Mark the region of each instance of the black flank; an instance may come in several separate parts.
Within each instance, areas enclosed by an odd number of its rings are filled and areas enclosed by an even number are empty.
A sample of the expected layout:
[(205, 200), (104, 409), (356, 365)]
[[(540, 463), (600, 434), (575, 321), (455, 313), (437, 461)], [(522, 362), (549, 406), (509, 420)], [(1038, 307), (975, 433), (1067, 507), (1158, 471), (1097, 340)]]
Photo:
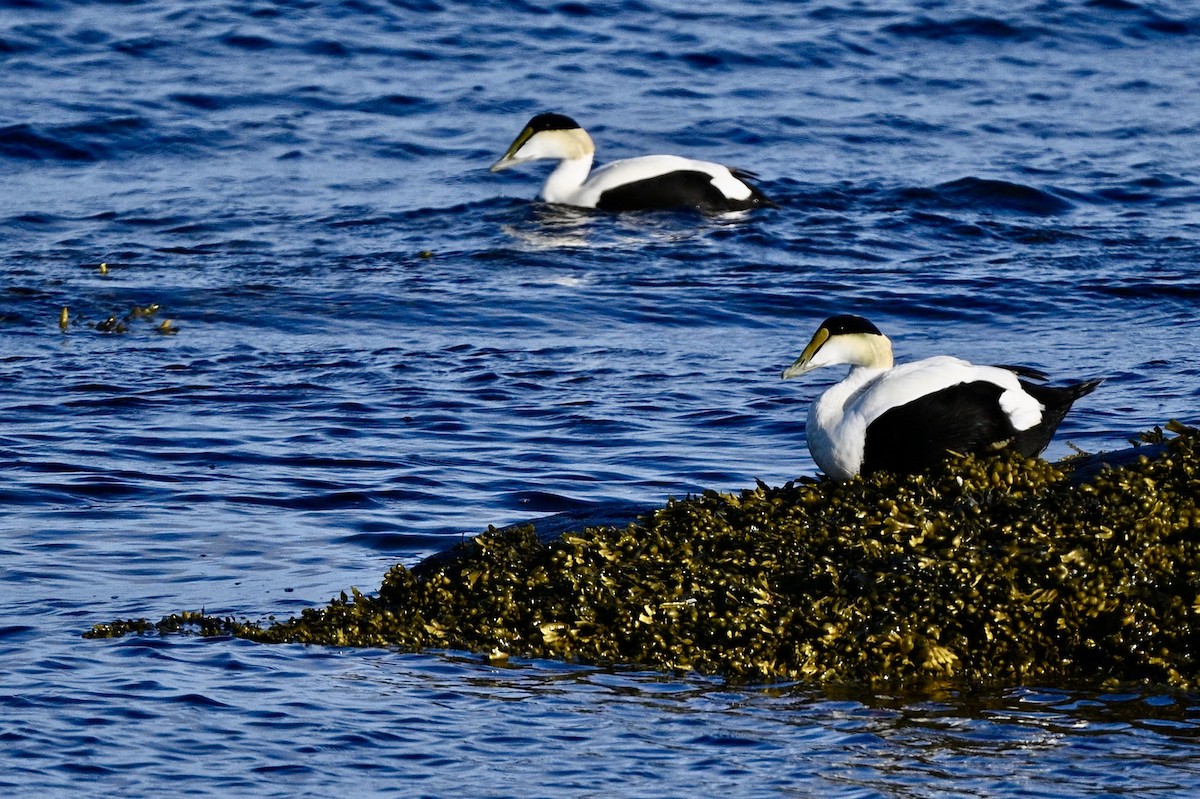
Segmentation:
[(707, 212), (719, 212), (748, 209), (763, 204), (758, 198), (763, 195), (751, 186), (752, 195), (747, 200), (734, 200), (726, 197), (712, 182), (712, 178), (708, 173), (697, 171), (677, 171), (630, 183), (608, 190), (600, 196), (597, 207), (607, 211), (695, 208)]
[(1000, 409), (998, 399), (1003, 389), (994, 383), (979, 381), (951, 386), (885, 412), (868, 426), (861, 472), (866, 473), (882, 470), (900, 473), (922, 472), (944, 458), (948, 450), (964, 453), (989, 451), (994, 443), (1012, 440), (1016, 433), (1005, 413)]
[(948, 451), (963, 453), (987, 453), (1007, 445), (1030, 457), (1041, 454), (1073, 403), (1096, 388), (1100, 379), (1064, 387), (1048, 387), (1021, 381), (1022, 388), (1044, 406), (1042, 422), (1027, 430), (1017, 432), (998, 404), (1003, 388), (990, 382), (980, 381), (955, 385), (887, 411), (867, 427), (862, 473), (884, 470), (902, 473), (923, 471), (943, 459)]

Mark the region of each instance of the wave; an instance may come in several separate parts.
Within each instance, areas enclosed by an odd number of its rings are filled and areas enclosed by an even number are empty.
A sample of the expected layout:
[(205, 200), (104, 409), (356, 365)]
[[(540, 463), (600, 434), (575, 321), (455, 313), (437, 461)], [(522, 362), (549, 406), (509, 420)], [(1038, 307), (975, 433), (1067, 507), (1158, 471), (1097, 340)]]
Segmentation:
[(903, 204), (917, 207), (948, 208), (967, 208), (978, 211), (1016, 213), (1043, 216), (1050, 216), (1067, 212), (1074, 207), (1073, 203), (1053, 192), (1003, 180), (979, 178), (970, 176), (926, 188), (908, 188), (899, 190), (894, 194)]
[(897, 36), (936, 40), (952, 40), (956, 41), (968, 39), (1014, 40), (1023, 40), (1032, 38), (1037, 35), (1037, 30), (1027, 27), (1018, 27), (996, 18), (988, 17), (967, 17), (943, 21), (923, 17), (910, 22), (893, 23), (884, 27), (884, 32)]

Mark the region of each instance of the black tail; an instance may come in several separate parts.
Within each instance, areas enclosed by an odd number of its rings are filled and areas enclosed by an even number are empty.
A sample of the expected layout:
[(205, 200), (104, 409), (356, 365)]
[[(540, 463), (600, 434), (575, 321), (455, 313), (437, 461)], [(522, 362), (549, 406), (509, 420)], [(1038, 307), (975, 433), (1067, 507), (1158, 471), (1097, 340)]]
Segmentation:
[(755, 183), (758, 179), (758, 175), (750, 171), (737, 168), (730, 168), (731, 173), (749, 187), (751, 192), (751, 196), (747, 202), (747, 207), (756, 207), (777, 208), (780, 206), (764, 194), (759, 187)]
[(1023, 454), (1032, 457), (1041, 453), (1048, 445), (1056, 430), (1069, 411), (1075, 401), (1095, 390), (1103, 382), (1102, 378), (1061, 387), (1048, 387), (1021, 381), (1022, 388), (1041, 403), (1044, 409), (1041, 422), (1031, 428), (1017, 433), (1012, 446)]

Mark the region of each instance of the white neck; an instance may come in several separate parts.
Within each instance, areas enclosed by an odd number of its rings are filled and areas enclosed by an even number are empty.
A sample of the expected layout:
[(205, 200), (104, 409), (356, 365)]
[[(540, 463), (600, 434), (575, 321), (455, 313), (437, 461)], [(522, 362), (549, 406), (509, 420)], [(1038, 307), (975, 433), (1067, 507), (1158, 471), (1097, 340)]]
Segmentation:
[(861, 390), (867, 385), (875, 381), (886, 369), (866, 366), (854, 365), (844, 379), (827, 389), (819, 398), (814, 408), (819, 407), (824, 422), (831, 425), (841, 424), (846, 404)]
[(541, 195), (544, 200), (551, 203), (570, 203), (583, 185), (589, 175), (593, 161), (593, 154), (589, 153), (576, 157), (562, 159), (548, 177), (542, 189)]
[[(887, 368), (854, 365), (845, 379), (826, 390), (810, 408), (806, 429), (806, 435), (811, 455), (823, 472), (834, 479), (847, 479), (858, 472), (864, 455), (865, 421), (860, 415), (845, 416), (846, 406), (858, 392), (878, 378)], [(846, 424), (853, 426), (853, 430), (846, 430)]]

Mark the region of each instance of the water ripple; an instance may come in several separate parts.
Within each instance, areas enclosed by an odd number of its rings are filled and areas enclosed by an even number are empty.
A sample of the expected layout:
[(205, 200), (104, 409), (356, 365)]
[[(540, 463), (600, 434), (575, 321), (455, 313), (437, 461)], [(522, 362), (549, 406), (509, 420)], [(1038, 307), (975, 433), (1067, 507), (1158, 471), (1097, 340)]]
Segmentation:
[[(395, 562), (412, 563), (488, 526), (619, 499), (646, 506), (707, 488), (730, 490), (814, 473), (802, 437), (808, 403), (834, 376), (784, 383), (777, 378), (826, 314), (863, 312), (893, 336), (901, 360), (942, 353), (1040, 368), (1062, 379), (1107, 378), (1069, 417), (1047, 455), (1124, 446), (1128, 435), (1194, 411), (1200, 394), (1195, 332), (1197, 239), (1197, 12), (1186, 3), (1097, 0), (1003, 8), (902, 3), (505, 3), (184, 4), (159, 0), (121, 5), (0, 0), (0, 95), (0, 227), (9, 255), (0, 282), (1, 649), (5, 657), (0, 793), (67, 795), (84, 780), (106, 795), (275, 795), (495, 793), (498, 767), (524, 795), (1040, 795), (1186, 793), (1195, 785), (1196, 699), (1143, 687), (1124, 693), (1036, 686), (915, 698), (793, 686), (736, 688), (708, 679), (546, 663), (494, 663), (460, 653), (406, 655), (149, 635), (102, 643), (77, 638), (93, 622), (195, 609), (254, 618), (291, 616), (356, 586), (370, 592)], [(492, 175), (486, 171), (530, 115), (548, 109), (574, 115), (589, 127), (601, 160), (672, 151), (752, 169), (780, 208), (716, 219), (693, 213), (606, 214), (553, 208), (535, 200), (548, 164)]]

